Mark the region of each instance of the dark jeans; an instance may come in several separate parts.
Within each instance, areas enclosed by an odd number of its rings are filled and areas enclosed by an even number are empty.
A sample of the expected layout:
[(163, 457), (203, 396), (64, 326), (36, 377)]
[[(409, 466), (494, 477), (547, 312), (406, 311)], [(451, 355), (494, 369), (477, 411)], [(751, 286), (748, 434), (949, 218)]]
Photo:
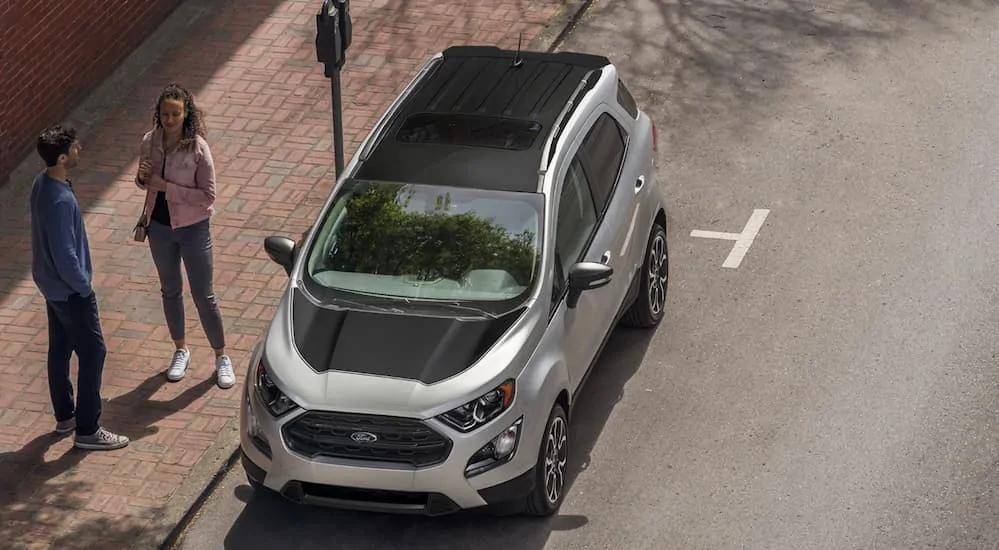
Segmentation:
[(155, 221), (149, 221), (148, 240), (151, 253), (160, 281), (164, 314), (172, 340), (185, 340), (185, 311), (183, 297), (182, 263), (186, 272), (193, 300), (200, 317), (201, 324), (213, 349), (225, 348), (225, 338), (222, 318), (217, 298), (213, 288), (213, 242), (209, 219), (192, 225), (175, 229)]
[[(96, 294), (92, 293), (85, 298), (75, 294), (66, 301), (46, 301), (49, 333), (48, 376), (50, 395), (56, 419), (60, 422), (76, 417), (76, 435), (92, 435), (98, 430), (102, 407), (100, 392), (103, 370), (107, 352), (100, 321)], [(78, 374), (77, 383), (79, 393), (74, 404), (73, 386), (70, 376), (70, 363), (74, 351), (78, 356)]]

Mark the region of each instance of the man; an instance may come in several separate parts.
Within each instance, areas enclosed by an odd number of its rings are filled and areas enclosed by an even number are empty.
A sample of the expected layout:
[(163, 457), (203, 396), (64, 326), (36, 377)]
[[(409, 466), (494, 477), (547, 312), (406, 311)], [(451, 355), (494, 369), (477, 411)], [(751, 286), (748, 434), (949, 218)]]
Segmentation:
[[(48, 360), (48, 383), (56, 420), (56, 432), (64, 434), (75, 430), (74, 446), (88, 450), (110, 450), (125, 447), (129, 442), (128, 438), (105, 430), (99, 423), (102, 410), (100, 387), (106, 352), (99, 315), (97, 300), (92, 284), (92, 269), (89, 245), (84, 223), (69, 177), (69, 171), (78, 165), (80, 148), (74, 129), (55, 126), (41, 132), (37, 140), (37, 151), (47, 167), (34, 180), (30, 199), (33, 261), (32, 266), (33, 279), (46, 301), (49, 337)], [(70, 360), (74, 350), (78, 359), (78, 395), (75, 404), (70, 376)]]

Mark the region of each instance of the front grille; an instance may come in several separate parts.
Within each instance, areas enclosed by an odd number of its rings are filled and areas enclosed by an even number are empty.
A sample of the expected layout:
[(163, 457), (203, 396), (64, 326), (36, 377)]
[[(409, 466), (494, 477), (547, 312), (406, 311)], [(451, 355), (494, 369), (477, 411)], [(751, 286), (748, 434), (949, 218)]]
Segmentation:
[[(419, 468), (435, 465), (445, 461), (453, 445), (450, 440), (432, 429), (420, 420), (405, 418), (319, 411), (311, 411), (288, 423), (282, 430), (285, 441), (292, 450), (309, 458), (326, 457), (373, 461), (408, 465)], [(373, 441), (358, 441), (351, 438), (352, 434), (372, 434), (377, 438)]]

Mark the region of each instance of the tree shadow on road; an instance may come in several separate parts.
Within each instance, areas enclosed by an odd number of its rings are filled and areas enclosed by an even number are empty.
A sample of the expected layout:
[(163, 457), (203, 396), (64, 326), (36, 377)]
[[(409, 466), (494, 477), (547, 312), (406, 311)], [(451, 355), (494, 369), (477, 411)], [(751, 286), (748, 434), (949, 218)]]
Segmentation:
[[(273, 493), (255, 493), (245, 484), (235, 488), (237, 498), (247, 503), (225, 537), (224, 548), (233, 550), (253, 547), (292, 547), (334, 543), (343, 547), (379, 547), (415, 549), (463, 548), (472, 550), (508, 547), (520, 550), (537, 550), (543, 548), (552, 532), (575, 530), (589, 523), (586, 517), (568, 514), (542, 519), (500, 516), (478, 511), (471, 511), (443, 517), (429, 518), (343, 511), (297, 505)], [(591, 453), (612, 411), (623, 395), (625, 386), (641, 365), (654, 333), (640, 330), (617, 329), (612, 335), (601, 357), (579, 397), (571, 423), (572, 449), (568, 467), (567, 490), (570, 495), (575, 478), (589, 466)]]
[[(752, 132), (754, 123), (767, 118), (780, 94), (799, 81), (801, 76), (828, 64), (836, 64), (850, 72), (860, 58), (887, 54), (893, 41), (910, 39), (917, 30), (928, 30), (943, 38), (962, 34), (960, 21), (998, 7), (999, 0), (743, 0), (618, 0), (596, 3), (561, 49), (589, 51), (611, 55), (634, 90), (634, 95), (654, 113), (665, 139), (693, 132), (710, 133), (714, 131)], [(834, 94), (836, 90), (813, 90), (821, 94)], [(933, 41), (923, 44), (923, 48), (934, 48)]]
[(132, 438), (129, 448), (107, 452), (87, 452), (72, 447), (72, 434), (60, 435), (53, 432), (42, 433), (17, 450), (0, 454), (0, 541), (12, 548), (26, 547), (40, 541), (49, 541), (52, 548), (62, 549), (120, 547), (143, 536), (149, 520), (163, 514), (164, 506), (109, 508), (117, 496), (124, 494), (142, 494), (142, 478), (132, 479), (119, 461), (143, 446), (142, 440), (159, 432), (156, 423), (188, 407), (214, 385), (212, 378), (189, 387), (169, 401), (153, 401), (149, 399), (166, 381), (162, 373), (156, 373), (131, 391), (104, 402), (102, 424)]

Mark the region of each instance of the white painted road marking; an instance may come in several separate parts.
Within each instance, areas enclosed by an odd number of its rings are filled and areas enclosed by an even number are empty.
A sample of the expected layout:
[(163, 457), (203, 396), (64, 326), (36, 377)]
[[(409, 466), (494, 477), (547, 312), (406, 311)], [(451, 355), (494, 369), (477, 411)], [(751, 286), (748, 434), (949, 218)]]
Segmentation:
[(735, 241), (732, 250), (721, 267), (726, 268), (738, 268), (764, 223), (769, 213), (769, 209), (754, 209), (752, 215), (741, 233), (731, 233), (696, 230), (691, 231), (690, 236), (695, 237), (728, 240)]

